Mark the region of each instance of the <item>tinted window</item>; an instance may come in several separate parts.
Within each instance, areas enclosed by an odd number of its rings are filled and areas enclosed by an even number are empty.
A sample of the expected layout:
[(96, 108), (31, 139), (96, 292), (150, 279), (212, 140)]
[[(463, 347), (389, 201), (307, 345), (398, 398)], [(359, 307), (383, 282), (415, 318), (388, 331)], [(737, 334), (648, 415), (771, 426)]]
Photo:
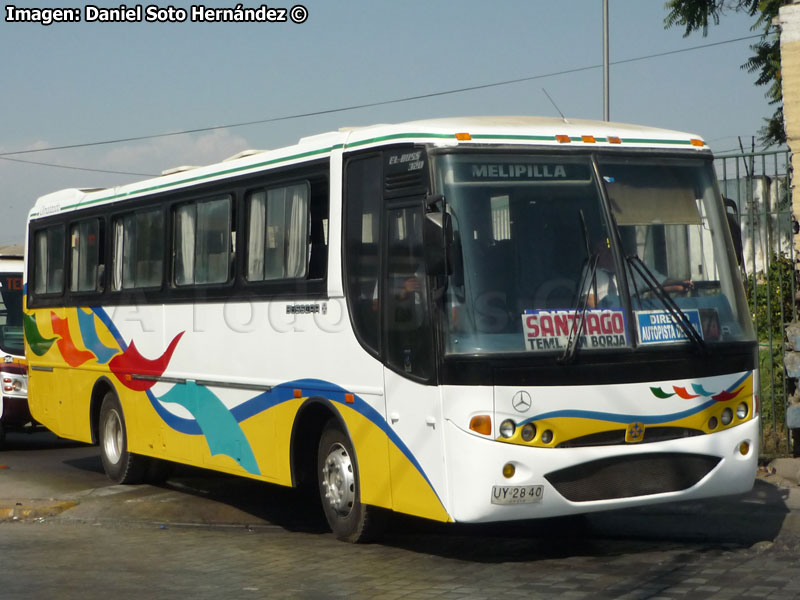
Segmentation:
[(115, 219), (114, 224), (113, 243), (114, 253), (112, 289), (116, 290), (136, 288), (157, 287), (161, 285), (163, 268), (164, 229), (161, 210), (156, 209), (136, 212)]
[(304, 278), (307, 274), (309, 247), (309, 189), (306, 183), (298, 184), (254, 192), (248, 196), (247, 279), (251, 281)]
[(346, 277), (352, 321), (357, 334), (366, 345), (377, 352), (379, 340), (379, 297), (378, 293), (380, 222), (381, 196), (381, 160), (378, 156), (348, 162), (346, 178)]
[(175, 260), (174, 269), (176, 285), (182, 285), (221, 283), (228, 281), (229, 277), (231, 257), (231, 197), (225, 197), (179, 206), (175, 213)]
[(100, 236), (100, 223), (98, 219), (93, 219), (73, 224), (70, 228), (71, 265), (70, 270), (70, 291), (89, 292), (98, 291), (98, 267), (101, 263), (100, 258), (101, 247)]
[(34, 255), (34, 294), (53, 294), (63, 292), (64, 282), (64, 230), (60, 225), (35, 232), (34, 237), (33, 249)]

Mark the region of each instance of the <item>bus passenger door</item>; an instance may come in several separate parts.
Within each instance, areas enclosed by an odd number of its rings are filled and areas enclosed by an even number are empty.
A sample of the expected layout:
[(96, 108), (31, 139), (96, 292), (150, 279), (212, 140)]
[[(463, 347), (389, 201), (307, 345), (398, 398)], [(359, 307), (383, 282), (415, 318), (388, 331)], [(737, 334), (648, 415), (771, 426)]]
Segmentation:
[(418, 198), (414, 203), (393, 201), (386, 212), (385, 239), (387, 244), (385, 276), (383, 283), (383, 343), (386, 366), (384, 373), (387, 414), (387, 421), (394, 434), (390, 449), (393, 507), (398, 511), (439, 520), (448, 518), (443, 506), (445, 478), (441, 405), (438, 386), (425, 384), (435, 376), (432, 324), (428, 300), (428, 287), (423, 260), (422, 229), (423, 214), (421, 203)]

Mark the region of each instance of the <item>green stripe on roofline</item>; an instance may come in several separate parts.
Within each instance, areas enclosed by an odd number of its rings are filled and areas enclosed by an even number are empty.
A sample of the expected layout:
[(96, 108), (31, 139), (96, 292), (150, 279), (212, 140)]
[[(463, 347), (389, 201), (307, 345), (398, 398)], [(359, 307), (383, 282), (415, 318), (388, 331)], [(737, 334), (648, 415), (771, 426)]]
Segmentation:
[[(356, 147), (368, 144), (395, 139), (400, 139), (420, 137), (427, 138), (453, 138), (454, 134), (412, 133), (402, 133), (378, 137), (347, 144), (337, 144), (321, 149), (311, 151), (241, 167), (234, 168), (185, 179), (175, 182), (160, 184), (119, 194), (114, 194), (88, 201), (84, 201), (60, 207), (59, 212), (64, 211), (108, 201), (119, 199), (166, 189), (208, 179), (261, 168), (279, 163), (331, 152), (331, 151), (348, 147)], [(40, 215), (38, 213), (31, 213), (32, 218)]]
[(346, 144), (345, 148), (357, 147), (369, 144), (397, 139), (420, 138), (426, 138), (445, 139), (450, 138), (455, 139), (455, 134), (444, 134), (422, 133), (399, 133), (397, 134), (391, 134), (374, 138), (367, 139)]

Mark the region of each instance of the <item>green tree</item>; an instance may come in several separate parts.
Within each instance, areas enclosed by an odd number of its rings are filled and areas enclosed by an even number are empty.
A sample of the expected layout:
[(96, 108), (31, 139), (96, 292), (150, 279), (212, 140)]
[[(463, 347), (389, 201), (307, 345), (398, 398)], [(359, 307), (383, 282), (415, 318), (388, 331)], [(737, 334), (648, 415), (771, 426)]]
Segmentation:
[(766, 96), (771, 104), (776, 106), (773, 115), (765, 120), (766, 124), (760, 131), (760, 140), (767, 145), (786, 143), (783, 118), (779, 30), (775, 22), (781, 6), (792, 3), (792, 0), (667, 0), (665, 7), (670, 11), (664, 20), (666, 27), (680, 26), (684, 28), (684, 37), (698, 31), (707, 36), (710, 23), (717, 25), (724, 14), (729, 11), (744, 13), (756, 18), (751, 30), (762, 32), (761, 39), (750, 47), (755, 54), (741, 67), (751, 73), (757, 73), (756, 85), (767, 86)]

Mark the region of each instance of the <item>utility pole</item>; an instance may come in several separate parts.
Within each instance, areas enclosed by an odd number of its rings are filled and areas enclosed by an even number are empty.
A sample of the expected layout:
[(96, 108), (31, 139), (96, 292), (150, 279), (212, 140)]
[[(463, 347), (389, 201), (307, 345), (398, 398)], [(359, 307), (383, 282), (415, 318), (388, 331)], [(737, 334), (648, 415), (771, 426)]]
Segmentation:
[(608, 6), (608, 0), (603, 0), (603, 115), (603, 121), (610, 121), (609, 92), (609, 29)]

